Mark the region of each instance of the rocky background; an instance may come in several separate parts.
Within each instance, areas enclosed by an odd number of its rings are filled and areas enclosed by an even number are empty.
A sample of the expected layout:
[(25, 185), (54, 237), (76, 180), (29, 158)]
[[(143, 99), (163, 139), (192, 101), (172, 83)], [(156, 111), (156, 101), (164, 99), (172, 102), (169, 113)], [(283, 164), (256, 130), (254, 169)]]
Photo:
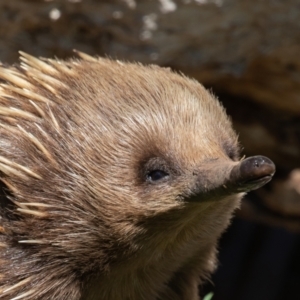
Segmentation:
[[(215, 278), (216, 287), (207, 287), (216, 291), (213, 299), (248, 300), (296, 299), (299, 295), (295, 296), (300, 280), (300, 262), (297, 254), (300, 250), (300, 32), (300, 1), (294, 0), (127, 0), (0, 0), (0, 60), (4, 63), (17, 63), (19, 49), (37, 56), (66, 58), (73, 55), (72, 49), (77, 49), (90, 54), (168, 66), (197, 79), (218, 96), (231, 116), (246, 155), (262, 154), (271, 158), (278, 167), (274, 180), (263, 189), (249, 194), (243, 203), (237, 219), (221, 243), (221, 267)], [(240, 275), (245, 275), (246, 279), (242, 280)]]

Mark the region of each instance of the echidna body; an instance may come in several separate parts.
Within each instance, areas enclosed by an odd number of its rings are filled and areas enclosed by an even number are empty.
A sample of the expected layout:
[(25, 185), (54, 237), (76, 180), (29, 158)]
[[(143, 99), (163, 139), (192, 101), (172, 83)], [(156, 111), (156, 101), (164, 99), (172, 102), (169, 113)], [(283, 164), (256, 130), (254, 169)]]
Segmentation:
[(2, 184), (0, 231), (0, 299), (49, 299), (154, 300), (199, 299), (198, 285), (215, 269), (217, 239), (226, 227), (244, 192), (261, 186), (269, 181), (274, 172), (274, 165), (265, 157), (255, 157), (240, 161), (237, 139), (230, 122), (219, 102), (197, 82), (162, 68), (95, 58), (79, 53), (79, 59), (64, 61), (36, 58), (21, 52), (21, 67), (0, 67), (1, 86), (0, 91), (0, 176)]

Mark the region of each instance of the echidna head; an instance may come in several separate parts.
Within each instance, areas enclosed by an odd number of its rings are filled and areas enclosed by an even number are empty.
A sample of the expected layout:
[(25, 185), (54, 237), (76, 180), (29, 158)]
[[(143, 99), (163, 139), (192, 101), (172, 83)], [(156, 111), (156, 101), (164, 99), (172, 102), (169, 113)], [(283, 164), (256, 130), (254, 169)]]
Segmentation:
[(0, 294), (17, 299), (36, 299), (50, 296), (57, 299), (75, 299), (80, 293), (80, 280), (86, 276), (104, 273), (135, 257), (136, 265), (131, 262), (132, 268), (137, 268), (145, 256), (148, 264), (174, 249), (178, 243), (188, 243), (190, 239), (209, 237), (209, 243), (214, 242), (228, 223), (232, 212), (243, 193), (266, 183), (274, 173), (274, 165), (262, 156), (240, 161), (237, 139), (230, 122), (219, 102), (198, 83), (163, 68), (92, 58), (79, 52), (80, 60), (61, 61), (35, 58), (22, 52), (20, 67), (0, 67), (0, 76), (3, 80), (0, 89), (0, 174), (4, 187), (0, 223), (0, 258), (3, 262), (0, 268)]

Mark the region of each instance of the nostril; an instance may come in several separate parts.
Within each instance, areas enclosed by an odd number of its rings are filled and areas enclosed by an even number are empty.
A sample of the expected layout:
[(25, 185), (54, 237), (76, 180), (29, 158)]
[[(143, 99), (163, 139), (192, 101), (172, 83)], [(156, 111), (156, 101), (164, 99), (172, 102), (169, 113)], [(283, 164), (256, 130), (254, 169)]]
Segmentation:
[(254, 166), (258, 168), (259, 166), (260, 168), (260, 165), (258, 161), (255, 161), (254, 164)]
[(274, 165), (272, 161), (268, 158), (263, 156), (253, 156), (255, 157), (250, 157), (247, 159), (246, 160), (250, 159), (249, 160), (250, 162), (253, 161), (253, 163), (254, 167), (259, 168), (264, 166), (265, 165)]

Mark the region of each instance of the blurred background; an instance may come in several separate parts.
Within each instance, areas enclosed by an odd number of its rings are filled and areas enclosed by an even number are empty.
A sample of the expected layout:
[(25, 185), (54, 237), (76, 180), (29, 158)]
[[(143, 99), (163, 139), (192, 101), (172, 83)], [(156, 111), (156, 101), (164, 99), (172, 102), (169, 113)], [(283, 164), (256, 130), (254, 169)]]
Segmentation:
[(277, 171), (274, 180), (262, 189), (247, 194), (230, 227), (220, 241), (220, 265), (211, 282), (204, 287), (203, 294), (214, 291), (214, 300), (275, 300), (300, 299), (300, 91), (300, 2), (296, 0), (113, 0), (0, 0), (0, 62), (5, 63), (18, 63), (18, 51), (22, 50), (36, 56), (65, 58), (73, 56), (72, 48), (94, 55), (107, 56), (114, 58), (168, 66), (198, 80), (218, 97), (231, 117), (246, 156), (259, 154), (268, 156), (276, 163)]

